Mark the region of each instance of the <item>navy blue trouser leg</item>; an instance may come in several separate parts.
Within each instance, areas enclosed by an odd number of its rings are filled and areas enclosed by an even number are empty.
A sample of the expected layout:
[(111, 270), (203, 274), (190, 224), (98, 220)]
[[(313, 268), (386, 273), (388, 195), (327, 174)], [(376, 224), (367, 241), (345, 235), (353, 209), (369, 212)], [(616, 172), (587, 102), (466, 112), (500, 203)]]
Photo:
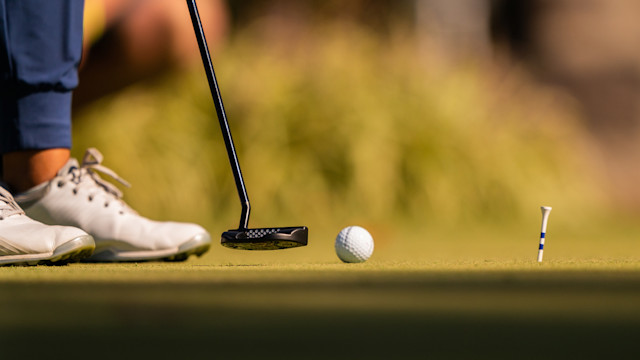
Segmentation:
[(82, 27), (84, 0), (0, 0), (0, 154), (31, 149), (71, 148), (71, 101), (72, 91), (78, 84), (77, 68), (82, 55)]

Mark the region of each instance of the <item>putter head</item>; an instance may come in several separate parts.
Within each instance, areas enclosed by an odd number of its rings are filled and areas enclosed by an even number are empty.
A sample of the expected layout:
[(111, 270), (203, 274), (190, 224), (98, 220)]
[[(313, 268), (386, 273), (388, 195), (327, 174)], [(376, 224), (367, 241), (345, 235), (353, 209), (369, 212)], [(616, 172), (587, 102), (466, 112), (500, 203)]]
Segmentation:
[(247, 250), (274, 250), (290, 248), (302, 246), (306, 246), (308, 239), (308, 229), (305, 225), (301, 227), (271, 228), (243, 229), (229, 230), (222, 234), (221, 244), (226, 247), (234, 249)]

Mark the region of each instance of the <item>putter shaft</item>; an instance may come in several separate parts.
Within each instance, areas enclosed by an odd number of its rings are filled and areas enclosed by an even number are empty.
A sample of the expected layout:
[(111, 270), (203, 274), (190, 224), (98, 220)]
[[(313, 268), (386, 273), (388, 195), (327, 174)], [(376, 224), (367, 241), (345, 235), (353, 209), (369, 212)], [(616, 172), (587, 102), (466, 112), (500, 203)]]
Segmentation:
[(224, 140), (228, 157), (232, 170), (237, 190), (241, 203), (242, 209), (239, 229), (244, 229), (248, 228), (249, 217), (250, 213), (250, 204), (247, 192), (236, 151), (229, 126), (220, 91), (213, 66), (211, 57), (195, 0), (187, 0), (187, 4), (190, 14), (206, 74), (217, 115)]

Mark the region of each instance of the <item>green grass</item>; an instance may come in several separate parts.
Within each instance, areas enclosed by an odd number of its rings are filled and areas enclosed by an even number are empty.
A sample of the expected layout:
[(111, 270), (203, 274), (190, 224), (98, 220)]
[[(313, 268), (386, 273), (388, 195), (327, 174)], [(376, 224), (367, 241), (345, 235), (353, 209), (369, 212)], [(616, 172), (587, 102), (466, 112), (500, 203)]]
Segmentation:
[[(55, 354), (91, 354), (91, 358), (155, 358), (198, 357), (287, 359), (488, 358), (574, 358), (633, 357), (637, 354), (636, 333), (640, 325), (640, 266), (637, 225), (596, 223), (577, 228), (550, 224), (544, 263), (536, 263), (538, 219), (532, 220), (524, 227), (471, 226), (434, 230), (430, 226), (409, 228), (397, 233), (372, 230), (377, 243), (373, 258), (362, 264), (341, 264), (333, 252), (333, 238), (321, 235), (329, 230), (312, 228), (309, 247), (271, 252), (233, 251), (214, 243), (210, 253), (183, 263), (84, 264), (55, 267), (0, 267), (0, 308), (5, 310), (0, 320), (0, 344), (7, 355), (18, 356), (26, 347), (34, 357)], [(38, 339), (39, 348), (31, 348), (34, 338)], [(72, 350), (60, 350), (67, 342)]]
[(405, 234), (372, 231), (377, 243), (373, 258), (362, 264), (342, 264), (333, 253), (333, 240), (312, 229), (308, 247), (272, 252), (231, 251), (215, 243), (208, 254), (182, 263), (81, 264), (55, 267), (0, 267), (0, 345), (7, 356), (19, 356), (27, 349), (32, 356), (88, 354), (93, 358), (192, 358), (196, 357), (288, 359), (487, 358), (570, 358), (635, 357), (637, 330), (640, 326), (640, 263), (634, 225), (611, 227), (599, 223), (579, 228), (550, 226), (544, 263), (535, 263), (538, 223), (532, 220), (527, 228), (473, 227), (435, 231), (417, 227), (404, 230), (421, 234), (421, 242)]
[(379, 262), (351, 265), (336, 262), (311, 264), (225, 264), (201, 260), (179, 264), (79, 264), (60, 267), (0, 268), (1, 343), (5, 354), (19, 354), (28, 349), (30, 354), (90, 354), (94, 358), (141, 357), (162, 358), (208, 356), (227, 358), (448, 358), (593, 358), (617, 356), (632, 357), (636, 353), (636, 334), (640, 321), (640, 262), (576, 261), (550, 261), (540, 265), (530, 261), (428, 263), (424, 262)]

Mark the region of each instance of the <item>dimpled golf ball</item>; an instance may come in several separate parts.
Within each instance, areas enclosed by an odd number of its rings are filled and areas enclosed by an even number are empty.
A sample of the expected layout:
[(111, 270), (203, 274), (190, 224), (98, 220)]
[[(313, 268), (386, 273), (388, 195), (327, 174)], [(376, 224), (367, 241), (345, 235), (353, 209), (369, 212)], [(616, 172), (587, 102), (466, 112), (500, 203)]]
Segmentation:
[(341, 230), (335, 241), (335, 250), (338, 257), (345, 263), (358, 263), (363, 262), (369, 259), (373, 252), (374, 246), (373, 238), (367, 230), (358, 226), (350, 226)]

